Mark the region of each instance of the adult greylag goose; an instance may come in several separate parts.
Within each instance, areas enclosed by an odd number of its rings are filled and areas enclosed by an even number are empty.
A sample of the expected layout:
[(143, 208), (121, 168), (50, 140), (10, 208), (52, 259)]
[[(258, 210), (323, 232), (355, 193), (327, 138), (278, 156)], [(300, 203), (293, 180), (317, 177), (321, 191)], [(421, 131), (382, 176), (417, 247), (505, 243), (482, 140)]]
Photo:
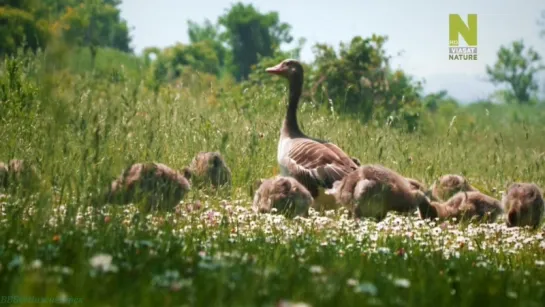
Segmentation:
[(508, 188), (502, 199), (502, 204), (507, 214), (506, 219), (506, 223), (508, 227), (523, 226), (531, 226), (533, 229), (538, 227), (544, 214), (545, 209), (544, 201), (541, 189), (536, 185), (532, 183), (513, 183)]
[(333, 196), (324, 193), (324, 189), (331, 188), (334, 182), (341, 179), (358, 167), (354, 160), (336, 145), (330, 142), (310, 137), (304, 134), (299, 127), (297, 119), (297, 110), (303, 86), (304, 70), (302, 66), (296, 59), (286, 59), (277, 65), (266, 69), (268, 73), (280, 76), (287, 79), (289, 83), (289, 101), (286, 114), (281, 128), (277, 156), (281, 174), (293, 177), (306, 187), (314, 199), (317, 209), (336, 209), (337, 205)]
[(413, 187), (407, 179), (398, 173), (382, 165), (364, 165), (333, 184), (333, 188), (326, 190), (326, 193), (333, 195), (338, 203), (342, 205), (349, 210), (349, 215), (358, 218), (368, 217), (374, 218), (378, 221), (384, 219), (389, 211), (393, 211), (404, 214), (414, 213), (420, 205), (420, 203), (430, 203), (422, 190)]
[(503, 209), (500, 201), (494, 198), (477, 191), (460, 191), (446, 201), (444, 202), (422, 202), (419, 206), (419, 212), (422, 219), (433, 219), (438, 218), (442, 220), (457, 218), (458, 221), (463, 220), (474, 220), (482, 222), (494, 222), (499, 215), (503, 213)]

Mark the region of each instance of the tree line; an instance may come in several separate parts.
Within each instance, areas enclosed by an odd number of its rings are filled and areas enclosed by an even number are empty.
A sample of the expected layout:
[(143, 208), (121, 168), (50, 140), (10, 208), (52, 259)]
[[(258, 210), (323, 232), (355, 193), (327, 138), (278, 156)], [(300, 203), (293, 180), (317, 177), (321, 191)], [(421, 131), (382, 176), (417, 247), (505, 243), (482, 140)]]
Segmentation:
[[(145, 49), (142, 56), (149, 75), (148, 85), (155, 90), (178, 79), (183, 73), (196, 72), (220, 78), (232, 78), (238, 83), (261, 84), (270, 82), (270, 78), (264, 77), (263, 68), (287, 57), (297, 58), (305, 42), (304, 38), (294, 38), (291, 32), (293, 26), (281, 21), (278, 12), (262, 12), (250, 4), (234, 3), (218, 20), (188, 21), (189, 43), (178, 43), (166, 48), (149, 47)], [(315, 59), (312, 63), (305, 63), (306, 72), (305, 95), (314, 101), (333, 104), (338, 111), (347, 114), (355, 114), (365, 122), (372, 117), (385, 119), (394, 118), (411, 130), (417, 127), (419, 111), (425, 108), (433, 112), (442, 103), (455, 103), (445, 91), (424, 95), (422, 84), (401, 70), (390, 68), (391, 56), (387, 54), (384, 47), (389, 37), (382, 35), (367, 37), (356, 36), (348, 42), (341, 42), (337, 51), (329, 44), (316, 44), (313, 48)], [(120, 17), (120, 0), (6, 0), (0, 9), (0, 56), (9, 56), (21, 48), (33, 50), (43, 49), (59, 41), (69, 46), (89, 49), (93, 62), (101, 48), (111, 48), (132, 54), (130, 31), (126, 21)], [(540, 54), (521, 40), (499, 48), (495, 65), (485, 67), (490, 80), (495, 84), (507, 84), (509, 89), (501, 92), (505, 101), (523, 104), (535, 104), (538, 88), (537, 73), (544, 69)], [(538, 22), (544, 27), (541, 35), (545, 38), (545, 11)], [(291, 50), (287, 50), (281, 46), (295, 41), (299, 43)]]

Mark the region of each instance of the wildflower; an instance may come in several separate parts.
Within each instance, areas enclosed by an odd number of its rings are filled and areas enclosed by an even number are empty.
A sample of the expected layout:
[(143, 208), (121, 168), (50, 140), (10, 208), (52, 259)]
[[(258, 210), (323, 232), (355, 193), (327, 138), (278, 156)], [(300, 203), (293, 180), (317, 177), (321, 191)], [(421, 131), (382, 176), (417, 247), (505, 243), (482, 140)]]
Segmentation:
[(362, 293), (367, 294), (373, 296), (377, 295), (378, 291), (377, 287), (373, 284), (368, 282), (363, 282), (365, 283), (361, 283), (354, 288), (354, 292), (358, 293)]
[(277, 307), (311, 307), (311, 305), (303, 302), (292, 302), (284, 300), (282, 300), (278, 303)]
[(320, 266), (314, 265), (310, 267), (309, 271), (314, 274), (319, 274), (323, 273), (323, 268)]
[(517, 299), (518, 296), (516, 292), (512, 291), (507, 291), (506, 294), (506, 296), (512, 299)]
[(107, 254), (97, 254), (90, 259), (90, 263), (93, 268), (97, 270), (100, 270), (104, 272), (117, 272), (117, 266), (113, 265), (112, 262), (112, 256)]
[(390, 253), (390, 249), (386, 247), (380, 247), (376, 250), (380, 253), (384, 254), (388, 254)]
[(405, 288), (409, 288), (410, 286), (410, 281), (407, 279), (401, 278), (399, 279), (395, 279), (393, 282), (395, 286)]
[(358, 285), (358, 281), (354, 279), (351, 278), (347, 280), (347, 285), (350, 286), (354, 286)]
[(32, 269), (40, 269), (42, 266), (42, 261), (38, 259), (37, 259), (33, 261), (30, 266), (31, 266)]

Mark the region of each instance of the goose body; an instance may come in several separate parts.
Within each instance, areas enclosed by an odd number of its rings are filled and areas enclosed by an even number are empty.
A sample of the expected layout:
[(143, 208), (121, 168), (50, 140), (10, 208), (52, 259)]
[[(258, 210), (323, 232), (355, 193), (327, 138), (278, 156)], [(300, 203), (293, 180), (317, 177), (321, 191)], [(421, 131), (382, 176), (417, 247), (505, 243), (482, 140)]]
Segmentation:
[(267, 72), (286, 78), (289, 82), (289, 102), (286, 114), (280, 133), (277, 155), (277, 160), (281, 175), (293, 177), (308, 189), (314, 199), (315, 209), (335, 209), (338, 207), (333, 196), (325, 194), (325, 189), (331, 188), (334, 182), (340, 180), (358, 167), (354, 160), (335, 144), (307, 136), (300, 130), (297, 120), (297, 110), (303, 84), (303, 68), (299, 62), (288, 58), (276, 66), (268, 68)]

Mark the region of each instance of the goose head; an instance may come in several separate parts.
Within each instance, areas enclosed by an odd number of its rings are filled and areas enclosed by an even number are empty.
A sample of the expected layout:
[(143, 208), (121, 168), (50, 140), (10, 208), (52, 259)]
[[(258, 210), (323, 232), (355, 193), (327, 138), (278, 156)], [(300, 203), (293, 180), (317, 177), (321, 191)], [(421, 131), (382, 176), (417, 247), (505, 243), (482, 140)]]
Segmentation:
[(294, 59), (286, 59), (281, 62), (275, 66), (267, 68), (265, 71), (271, 74), (280, 76), (285, 78), (291, 81), (297, 78), (301, 78), (303, 75), (303, 67), (300, 62)]

